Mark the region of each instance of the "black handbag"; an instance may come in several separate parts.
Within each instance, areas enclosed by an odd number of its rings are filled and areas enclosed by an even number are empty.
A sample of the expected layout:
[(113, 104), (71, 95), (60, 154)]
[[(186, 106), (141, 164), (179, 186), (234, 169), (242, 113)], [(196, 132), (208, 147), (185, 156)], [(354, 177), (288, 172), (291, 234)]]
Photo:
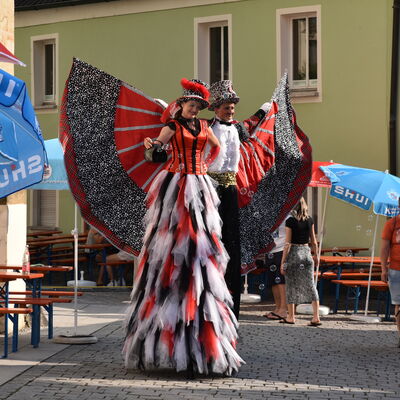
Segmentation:
[(163, 149), (162, 145), (155, 143), (153, 143), (152, 147), (148, 149), (145, 149), (144, 154), (145, 160), (147, 161), (159, 163), (163, 163), (163, 162), (167, 161), (167, 154), (165, 150)]

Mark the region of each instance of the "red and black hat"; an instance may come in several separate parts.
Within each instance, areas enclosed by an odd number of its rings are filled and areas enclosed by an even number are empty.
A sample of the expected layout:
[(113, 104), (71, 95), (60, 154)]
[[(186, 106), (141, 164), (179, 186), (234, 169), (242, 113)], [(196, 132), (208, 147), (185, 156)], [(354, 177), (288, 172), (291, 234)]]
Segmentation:
[(207, 108), (209, 105), (208, 98), (209, 100), (210, 94), (208, 89), (208, 85), (204, 82), (200, 80), (196, 79), (189, 80), (185, 78), (181, 78), (181, 84), (184, 90), (182, 96), (176, 100), (177, 104), (191, 100), (195, 100), (200, 102), (202, 109)]

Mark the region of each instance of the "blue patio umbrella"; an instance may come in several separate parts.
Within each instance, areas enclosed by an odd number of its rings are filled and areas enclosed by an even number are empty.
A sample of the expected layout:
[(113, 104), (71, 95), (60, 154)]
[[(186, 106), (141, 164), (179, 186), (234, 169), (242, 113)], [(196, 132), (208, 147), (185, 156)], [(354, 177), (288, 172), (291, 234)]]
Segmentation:
[(373, 204), (373, 210), (375, 214), (391, 217), (399, 214), (398, 199), (400, 196), (400, 178), (385, 172), (369, 169), (337, 164), (335, 165), (325, 166), (319, 167), (331, 179), (332, 185), (330, 194), (335, 197), (365, 210), (369, 210)]
[(29, 99), (25, 82), (15, 77), (0, 69), (0, 198), (4, 197), (8, 195), (28, 187), (42, 180), (43, 173), (46, 156), (43, 139), (41, 133), (32, 105)]
[(44, 142), (47, 155), (47, 163), (44, 169), (43, 180), (37, 184), (33, 185), (30, 189), (39, 190), (69, 190), (69, 186), (68, 182), (67, 175), (64, 163), (64, 154), (60, 143), (58, 138), (54, 138), (56, 139), (51, 139)]
[(319, 167), (329, 177), (332, 182), (332, 186), (330, 194), (335, 197), (365, 210), (369, 210), (373, 206), (374, 213), (377, 214), (371, 252), (371, 258), (369, 274), (369, 281), (366, 301), (365, 316), (368, 312), (368, 308), (370, 289), (370, 285), (375, 246), (379, 215), (390, 217), (397, 216), (400, 212), (398, 204), (398, 200), (400, 196), (400, 178), (386, 172), (363, 168), (337, 164), (335, 165)]

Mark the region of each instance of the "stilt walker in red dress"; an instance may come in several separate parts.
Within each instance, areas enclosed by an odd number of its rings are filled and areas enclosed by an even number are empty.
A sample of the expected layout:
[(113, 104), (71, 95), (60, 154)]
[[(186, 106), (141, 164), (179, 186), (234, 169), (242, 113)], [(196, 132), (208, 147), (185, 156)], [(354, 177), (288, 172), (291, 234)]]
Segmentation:
[[(230, 308), (232, 300), (224, 280), (224, 275), (228, 257), (221, 240), (221, 221), (217, 210), (219, 199), (207, 173), (207, 165), (218, 155), (219, 143), (206, 121), (197, 119), (198, 112), (208, 105), (208, 90), (201, 81), (190, 81), (183, 79), (182, 83), (184, 90), (183, 96), (176, 101), (174, 106), (178, 108), (173, 119), (161, 131), (157, 139), (145, 138), (145, 146), (157, 153), (160, 146), (170, 143), (172, 150), (172, 157), (166, 168), (157, 175), (148, 192), (144, 242), (139, 258), (139, 268), (131, 298), (131, 304), (128, 311), (125, 342), (123, 350), (126, 366), (135, 368), (172, 367), (178, 371), (192, 369), (202, 374), (210, 372), (228, 374), (237, 371), (243, 361), (234, 350), (237, 337), (237, 321)], [(204, 156), (207, 142), (211, 147), (207, 161)]]

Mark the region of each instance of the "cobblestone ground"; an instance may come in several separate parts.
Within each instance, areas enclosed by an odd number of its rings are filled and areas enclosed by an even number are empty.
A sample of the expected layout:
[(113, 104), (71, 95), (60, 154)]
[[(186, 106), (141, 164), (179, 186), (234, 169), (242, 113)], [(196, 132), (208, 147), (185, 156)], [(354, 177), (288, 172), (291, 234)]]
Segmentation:
[(188, 382), (184, 374), (177, 374), (170, 371), (154, 371), (150, 372), (126, 371), (123, 366), (120, 355), (123, 334), (120, 323), (110, 324), (97, 332), (98, 344), (69, 347), (3, 385), (0, 390), (0, 399), (21, 400), (30, 399), (37, 400), (89, 400), (163, 399), (167, 400), (188, 399), (359, 399), (400, 398), (400, 376), (399, 359), (400, 349), (396, 347), (397, 339), (393, 323), (385, 323), (368, 325), (349, 321), (345, 315), (328, 316), (323, 319), (323, 327), (307, 327), (308, 318), (301, 316), (295, 327), (262, 318), (266, 306), (248, 306), (243, 310), (240, 330), (241, 334), (238, 350), (247, 363), (235, 378), (219, 377), (198, 377)]

